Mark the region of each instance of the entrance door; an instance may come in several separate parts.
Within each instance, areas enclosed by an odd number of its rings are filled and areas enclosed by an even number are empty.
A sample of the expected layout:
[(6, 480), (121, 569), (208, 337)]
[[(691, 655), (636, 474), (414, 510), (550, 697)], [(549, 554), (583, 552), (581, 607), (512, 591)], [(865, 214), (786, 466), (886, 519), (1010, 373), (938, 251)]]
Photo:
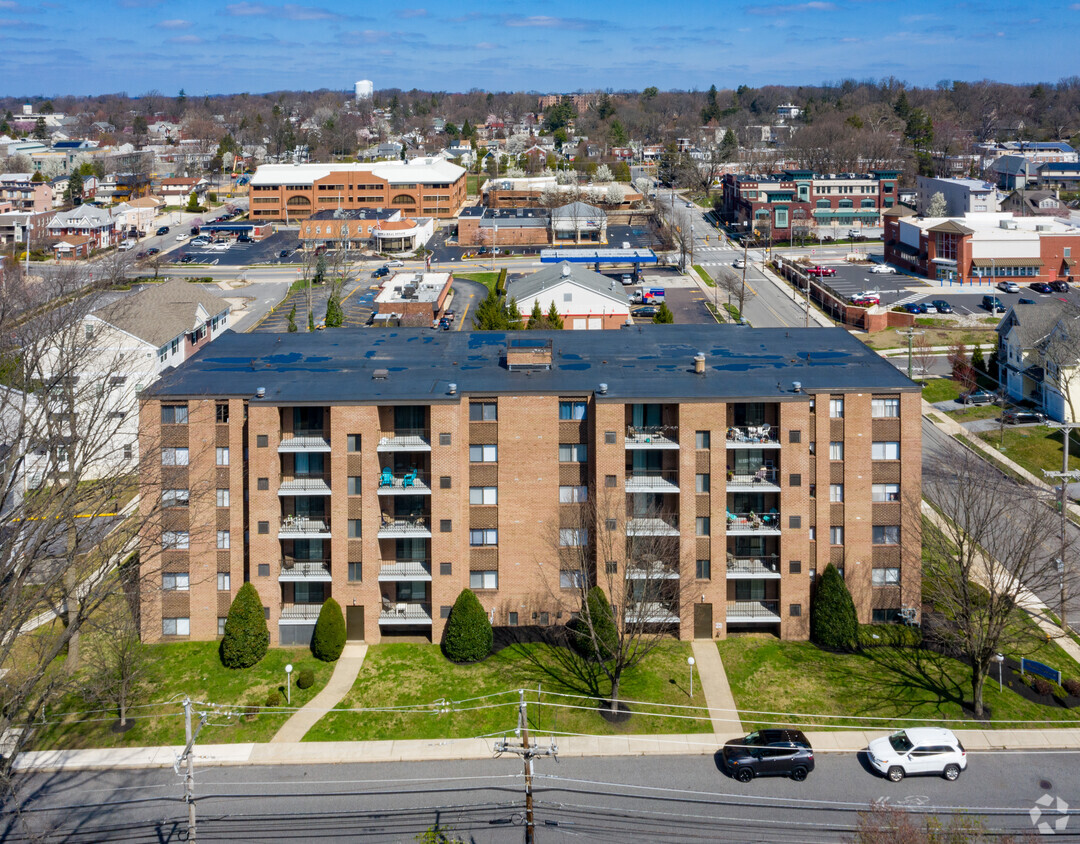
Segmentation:
[(694, 637), (697, 639), (712, 639), (712, 603), (694, 603)]
[(346, 606), (346, 617), (347, 641), (364, 641), (364, 606)]

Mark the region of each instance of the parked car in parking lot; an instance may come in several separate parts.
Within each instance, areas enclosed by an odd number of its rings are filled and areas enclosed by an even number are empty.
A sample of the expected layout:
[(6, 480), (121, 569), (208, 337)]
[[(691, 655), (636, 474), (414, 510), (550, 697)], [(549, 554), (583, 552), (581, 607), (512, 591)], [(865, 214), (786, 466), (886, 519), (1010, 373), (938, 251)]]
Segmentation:
[[(404, 261), (400, 260), (393, 260), (385, 262), (384, 266), (388, 268), (399, 267), (404, 267), (405, 265)], [(496, 249), (496, 255), (498, 252)]]
[(938, 313), (945, 314), (949, 314), (954, 312), (952, 306), (945, 300), (933, 300), (932, 304), (936, 309)]
[(1046, 295), (1054, 292), (1052, 287), (1048, 284), (1043, 282), (1034, 282), (1029, 285), (1030, 289), (1038, 293)]
[(1048, 283), (1053, 291), (1058, 292), (1068, 292), (1070, 288), (1068, 283), (1063, 280), (1055, 280)]
[(827, 267), (819, 265), (815, 265), (807, 270), (808, 274), (817, 277), (832, 277), (836, 275), (836, 270), (831, 267)]
[(195, 256), (191, 255), (185, 255), (180, 259), (180, 263), (186, 264), (193, 263), (197, 260)]
[(389, 275), (389, 270), (386, 266), (382, 266), (375, 269), (371, 274), (371, 278), (380, 278)]
[(279, 253), (279, 258), (286, 258), (291, 254), (291, 250), (287, 249), (282, 249)]
[(1017, 301), (1017, 305), (1027, 305), (1036, 304), (1036, 301), (1030, 298), (1022, 297)]
[(871, 766), (893, 782), (900, 782), (905, 776), (927, 774), (939, 775), (950, 781), (955, 781), (967, 766), (966, 751), (957, 737), (949, 729), (916, 727), (901, 730), (870, 742), (867, 755)]
[(632, 309), (631, 314), (634, 317), (654, 317), (659, 311), (658, 307), (647, 305)]
[(1019, 287), (1015, 282), (1009, 281), (1003, 281), (998, 283), (997, 288), (1008, 293), (1019, 293)]
[(926, 307), (920, 303), (909, 303), (902, 306), (902, 309), (909, 314), (923, 314), (927, 313)]
[(982, 298), (981, 306), (993, 313), (1005, 313), (1005, 308), (1001, 301), (995, 296), (987, 295)]
[(161, 250), (156, 247), (152, 247), (145, 251), (148, 257), (150, 257), (159, 254)]
[(982, 405), (991, 404), (997, 400), (997, 396), (993, 393), (986, 390), (978, 389), (962, 394), (958, 397), (958, 401), (962, 404)]
[(721, 754), (725, 768), (739, 782), (747, 783), (756, 777), (769, 775), (788, 776), (793, 780), (801, 782), (814, 770), (814, 759), (812, 747), (802, 731), (795, 729), (764, 729), (726, 742)]
[(896, 272), (894, 268), (886, 264), (879, 264), (871, 268), (869, 272), (873, 274), (892, 274)]
[(1001, 415), (1005, 424), (1030, 424), (1034, 423), (1039, 424), (1046, 422), (1047, 418), (1042, 412), (1019, 408), (1009, 408)]

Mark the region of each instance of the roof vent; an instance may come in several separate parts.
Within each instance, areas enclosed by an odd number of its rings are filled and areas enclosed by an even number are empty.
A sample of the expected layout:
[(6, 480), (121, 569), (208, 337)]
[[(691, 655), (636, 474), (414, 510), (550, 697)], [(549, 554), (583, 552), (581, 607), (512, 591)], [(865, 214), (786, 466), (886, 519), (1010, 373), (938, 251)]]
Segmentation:
[(256, 391), (256, 396), (259, 398), (264, 398), (266, 393), (265, 387), (259, 387)]
[(571, 269), (569, 264), (564, 264), (562, 268), (561, 273), (562, 277), (566, 278), (570, 277), (571, 273)]
[(600, 383), (598, 391), (601, 395), (607, 394), (608, 388), (608, 383)]
[(800, 381), (795, 381), (792, 385), (794, 393), (802, 393), (802, 385)]
[(705, 354), (698, 352), (694, 358), (694, 370), (696, 374), (705, 374)]
[(372, 380), (387, 380), (389, 376), (389, 371), (386, 369), (377, 369), (372, 372)]
[(457, 391), (457, 383), (448, 383), (448, 391), (450, 395), (456, 395)]

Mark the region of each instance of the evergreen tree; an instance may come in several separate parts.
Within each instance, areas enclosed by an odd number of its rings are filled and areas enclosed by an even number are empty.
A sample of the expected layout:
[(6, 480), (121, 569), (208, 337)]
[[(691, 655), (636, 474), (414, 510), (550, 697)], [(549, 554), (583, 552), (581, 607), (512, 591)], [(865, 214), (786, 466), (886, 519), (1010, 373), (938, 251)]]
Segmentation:
[(315, 332), (315, 323), (313, 313), (313, 311), (309, 309), (308, 314), (308, 332)]
[(616, 112), (615, 106), (610, 97), (607, 93), (602, 93), (595, 107), (595, 112), (600, 120), (605, 120), (609, 117), (613, 116)]
[(653, 322), (656, 324), (669, 324), (674, 323), (674, 318), (673, 314), (668, 307), (665, 302), (661, 302), (656, 313), (653, 318)]
[(737, 153), (738, 149), (737, 139), (733, 130), (728, 129), (725, 133), (722, 139), (719, 152), (722, 161), (729, 161), (733, 159)]
[(311, 647), (312, 653), (316, 658), (325, 662), (333, 662), (339, 658), (344, 648), (346, 641), (346, 629), (345, 622), (340, 605), (331, 597), (326, 600), (322, 606), (313, 633)]
[(246, 668), (258, 663), (267, 652), (269, 641), (269, 634), (260, 598), (253, 584), (248, 582), (239, 589), (227, 616), (224, 635), (220, 647), (220, 654), (223, 665), (229, 668)]
[(192, 191), (186, 206), (186, 211), (191, 212), (197, 212), (199, 209), (197, 193)]
[(343, 325), (344, 321), (344, 313), (339, 299), (336, 294), (329, 297), (327, 303), (325, 319), (325, 325), (328, 327), (339, 327)]
[(287, 329), (288, 333), (294, 333), (298, 331), (298, 327), (296, 323), (296, 305), (294, 302), (288, 316), (288, 325)]
[(812, 601), (811, 612), (811, 640), (824, 647), (835, 649), (850, 649), (857, 640), (858, 632), (857, 614), (850, 594), (842, 576), (834, 565), (829, 563), (817, 585)]
[(588, 591), (578, 619), (572, 626), (574, 636), (573, 641), (576, 649), (582, 654), (602, 661), (610, 659), (618, 647), (618, 631), (613, 609), (601, 586), (593, 586)]
[(506, 306), (507, 320), (507, 327), (510, 329), (521, 329), (524, 325), (524, 321), (515, 299), (511, 298)]
[(64, 195), (64, 200), (75, 206), (81, 205), (84, 187), (84, 182), (83, 175), (78, 168), (70, 175), (68, 186), (65, 190)]
[(443, 652), (447, 658), (455, 662), (474, 662), (485, 658), (491, 651), (493, 640), (493, 632), (487, 614), (475, 594), (468, 588), (461, 592), (451, 610), (444, 632), (442, 646)]
[(45, 140), (48, 136), (48, 131), (44, 117), (38, 117), (35, 123), (35, 126), (33, 132), (33, 138), (40, 140)]
[(325, 281), (326, 267), (326, 262), (324, 254), (320, 254), (316, 261), (312, 283), (314, 285), (320, 285)]
[(558, 312), (554, 301), (552, 301), (549, 308), (546, 318), (548, 328), (556, 330), (562, 330), (564, 327), (564, 323), (562, 317)]
[(546, 321), (538, 300), (534, 300), (534, 304), (526, 327), (529, 330), (534, 330), (546, 328)]

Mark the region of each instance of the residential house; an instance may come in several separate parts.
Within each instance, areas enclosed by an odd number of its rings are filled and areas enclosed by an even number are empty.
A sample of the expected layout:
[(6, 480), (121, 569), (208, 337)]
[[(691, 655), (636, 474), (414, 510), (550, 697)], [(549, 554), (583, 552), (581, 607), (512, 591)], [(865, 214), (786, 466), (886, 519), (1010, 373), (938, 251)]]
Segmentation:
[(935, 194), (941, 193), (946, 203), (945, 216), (961, 216), (968, 213), (1000, 211), (1003, 197), (994, 184), (981, 180), (966, 178), (925, 177), (920, 175), (917, 179), (916, 208), (919, 214), (925, 214), (928, 206)]
[(37, 213), (48, 211), (53, 207), (51, 189), (46, 181), (33, 181), (33, 173), (0, 173), (0, 205), (7, 205), (9, 210)]
[(1015, 191), (1006, 198), (1002, 205), (1002, 210), (1012, 213), (1017, 216), (1062, 216), (1068, 213), (1065, 203), (1061, 201), (1053, 191), (1041, 190), (1031, 190), (1029, 191)]
[(201, 204), (210, 184), (205, 178), (187, 177), (175, 177), (162, 180), (158, 187), (158, 193), (167, 205), (177, 205), (182, 206), (187, 204), (192, 193), (196, 193), (197, 201)]
[(616, 329), (622, 328), (631, 316), (627, 296), (612, 278), (592, 271), (581, 265), (563, 262), (545, 267), (536, 272), (510, 282), (507, 287), (507, 296), (515, 300), (522, 314), (527, 318), (537, 303), (545, 315), (553, 304), (563, 320), (565, 329), (587, 330)]
[(48, 225), (48, 235), (52, 238), (60, 240), (65, 239), (72, 243), (77, 242), (71, 238), (87, 238), (77, 243), (85, 244), (89, 250), (102, 249), (115, 245), (119, 240), (115, 228), (115, 222), (109, 211), (85, 204), (74, 208), (57, 212)]
[(1011, 400), (1029, 402), (1052, 419), (1061, 422), (1080, 422), (1080, 309), (1070, 301), (1049, 297), (1028, 305), (1015, 305), (998, 325), (998, 360), (1001, 382)]

